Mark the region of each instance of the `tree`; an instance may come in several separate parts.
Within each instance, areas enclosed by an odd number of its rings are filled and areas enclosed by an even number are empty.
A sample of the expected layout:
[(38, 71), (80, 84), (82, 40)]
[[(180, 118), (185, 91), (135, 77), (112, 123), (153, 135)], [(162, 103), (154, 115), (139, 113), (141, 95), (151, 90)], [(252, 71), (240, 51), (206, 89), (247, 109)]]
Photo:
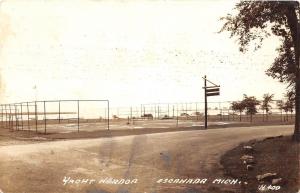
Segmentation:
[(248, 97), (248, 96), (244, 94), (244, 98), (242, 102), (243, 106), (245, 107), (246, 111), (247, 114), (250, 115), (250, 122), (252, 122), (252, 118), (257, 112), (257, 107), (255, 107), (261, 103), (253, 96)]
[(277, 101), (277, 106), (281, 111), (281, 118), (282, 116), (282, 111), (284, 111), (286, 115), (284, 118), (284, 121), (288, 121), (288, 112), (291, 112), (291, 118), (295, 107), (295, 102), (294, 98), (290, 95), (290, 93), (285, 94), (286, 100), (281, 100)]
[(237, 10), (237, 14), (233, 15), (229, 14), (225, 17), (221, 18), (225, 22), (220, 32), (224, 31), (228, 31), (231, 33), (230, 37), (238, 37), (237, 41), (241, 52), (245, 52), (251, 43), (254, 43), (255, 49), (260, 48), (264, 39), (271, 36), (271, 34), (280, 38), (281, 44), (277, 49), (278, 55), (271, 66), (267, 71), (267, 75), (278, 79), (282, 82), (288, 83), (288, 89), (295, 94), (295, 106), (296, 111), (295, 126), (293, 138), (299, 142), (300, 140), (300, 69), (299, 65), (300, 61), (300, 23), (299, 25), (300, 17), (300, 9), (299, 2), (295, 1), (241, 1), (235, 5), (235, 10)]
[(285, 106), (286, 110), (287, 108), (287, 112), (291, 112), (291, 117), (292, 119), (292, 115), (295, 107), (295, 100), (294, 95), (290, 92), (289, 91), (286, 95), (287, 101), (286, 99)]
[(281, 112), (281, 122), (282, 120), (282, 112), (284, 109), (284, 104), (283, 100), (279, 100), (275, 102), (277, 103), (276, 104), (278, 108)]
[[(274, 94), (270, 94), (268, 93), (263, 95), (263, 100), (261, 106), (262, 109), (264, 109), (262, 110), (266, 112), (266, 119), (268, 122), (268, 115), (271, 108), (270, 102), (271, 103), (274, 97)], [(264, 115), (263, 113), (263, 117), (264, 119)]]
[(288, 116), (289, 108), (289, 104), (286, 100), (283, 104), (283, 109), (286, 115), (285, 117), (285, 121), (288, 121), (289, 117)]
[(288, 112), (291, 112), (292, 114), (293, 110), (290, 110), (294, 108), (293, 105), (294, 104), (290, 101), (288, 100), (284, 102), (283, 105), (283, 109), (286, 115), (286, 116), (285, 120), (288, 121), (289, 119)]
[(234, 111), (238, 111), (240, 116), (240, 122), (242, 119), (242, 113), (245, 109), (245, 107), (243, 103), (241, 102), (232, 102), (231, 105), (231, 109)]

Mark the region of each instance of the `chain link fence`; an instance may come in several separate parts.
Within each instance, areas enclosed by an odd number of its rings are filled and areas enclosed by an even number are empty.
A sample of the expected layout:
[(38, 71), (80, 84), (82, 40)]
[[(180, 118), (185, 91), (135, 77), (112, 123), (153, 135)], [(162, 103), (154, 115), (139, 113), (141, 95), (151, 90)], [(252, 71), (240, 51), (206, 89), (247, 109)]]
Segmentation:
[[(184, 127), (203, 126), (204, 118), (204, 102), (176, 103), (164, 103), (142, 104), (138, 106), (126, 107), (109, 107), (109, 100), (49, 100), (47, 101), (39, 101), (5, 104), (0, 104), (1, 124), (2, 128), (6, 128), (15, 131), (25, 130), (40, 133), (63, 133), (85, 131), (133, 129), (154, 128), (169, 128)], [(264, 110), (257, 106), (258, 112), (251, 117), (244, 112), (240, 113), (236, 112), (231, 109), (231, 101), (219, 102), (208, 102), (208, 120), (209, 124), (222, 125), (242, 122), (265, 123), (270, 122), (279, 123), (294, 122), (294, 112), (286, 112), (277, 107), (275, 99), (271, 104), (270, 110), (267, 115)]]

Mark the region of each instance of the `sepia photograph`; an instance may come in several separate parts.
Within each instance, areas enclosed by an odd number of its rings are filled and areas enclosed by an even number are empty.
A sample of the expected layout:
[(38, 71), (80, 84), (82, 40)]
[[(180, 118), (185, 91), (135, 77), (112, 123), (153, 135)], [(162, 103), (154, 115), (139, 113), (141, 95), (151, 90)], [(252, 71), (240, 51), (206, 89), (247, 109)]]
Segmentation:
[(237, 0), (0, 0), (0, 193), (300, 193), (300, 4), (298, 0), (247, 0), (243, 1)]

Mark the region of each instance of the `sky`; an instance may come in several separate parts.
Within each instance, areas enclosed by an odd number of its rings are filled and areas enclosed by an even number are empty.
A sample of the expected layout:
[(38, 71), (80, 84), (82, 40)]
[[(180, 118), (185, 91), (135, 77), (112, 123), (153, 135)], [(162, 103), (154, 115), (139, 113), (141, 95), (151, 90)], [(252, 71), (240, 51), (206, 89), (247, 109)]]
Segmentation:
[(251, 50), (244, 54), (240, 53), (235, 39), (230, 39), (228, 33), (218, 33), (222, 25), (221, 17), (232, 12), (234, 1), (220, 0), (213, 1), (205, 0), (175, 0), (171, 1), (163, 0), (150, 1), (142, 0), (137, 1), (131, 0), (104, 1), (98, 0), (14, 0), (6, 1), (2, 0), (0, 6), (0, 76), (1, 89), (0, 98), (2, 103), (41, 100), (70, 99), (109, 99), (113, 106), (126, 106), (151, 103), (199, 102), (204, 101), (203, 84), (202, 76), (207, 75), (208, 79), (222, 87), (220, 96), (210, 97), (208, 101), (226, 101), (241, 100), (244, 93), (261, 99), (264, 93), (273, 93), (277, 99), (281, 99), (287, 85), (284, 85), (264, 74), (276, 56), (276, 49), (279, 45), (279, 40), (274, 37), (265, 40), (261, 49), (255, 52)]

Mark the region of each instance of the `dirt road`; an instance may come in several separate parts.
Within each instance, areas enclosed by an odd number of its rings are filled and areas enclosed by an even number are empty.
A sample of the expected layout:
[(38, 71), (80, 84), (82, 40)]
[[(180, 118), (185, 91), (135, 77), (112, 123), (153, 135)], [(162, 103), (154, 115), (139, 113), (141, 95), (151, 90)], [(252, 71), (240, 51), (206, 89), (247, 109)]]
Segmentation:
[[(262, 127), (241, 127), (220, 129), (189, 131), (162, 133), (133, 136), (65, 141), (48, 142), (36, 144), (18, 145), (13, 145), (0, 147), (0, 189), (5, 193), (84, 193), (128, 192), (133, 193), (145, 192), (149, 193), (172, 192), (199, 192), (211, 187), (210, 179), (222, 178), (223, 174), (219, 164), (219, 159), (221, 155), (241, 142), (263, 137), (292, 134), (292, 126), (264, 126)], [(167, 183), (157, 183), (157, 180), (166, 178), (171, 179), (201, 178), (199, 179), (209, 178), (208, 183), (194, 185)], [(126, 179), (132, 184), (111, 184), (103, 183), (104, 178)], [(77, 182), (68, 181), (64, 186), (63, 178), (77, 180)], [(228, 189), (237, 188), (226, 185)], [(102, 183), (98, 183), (101, 179)]]

